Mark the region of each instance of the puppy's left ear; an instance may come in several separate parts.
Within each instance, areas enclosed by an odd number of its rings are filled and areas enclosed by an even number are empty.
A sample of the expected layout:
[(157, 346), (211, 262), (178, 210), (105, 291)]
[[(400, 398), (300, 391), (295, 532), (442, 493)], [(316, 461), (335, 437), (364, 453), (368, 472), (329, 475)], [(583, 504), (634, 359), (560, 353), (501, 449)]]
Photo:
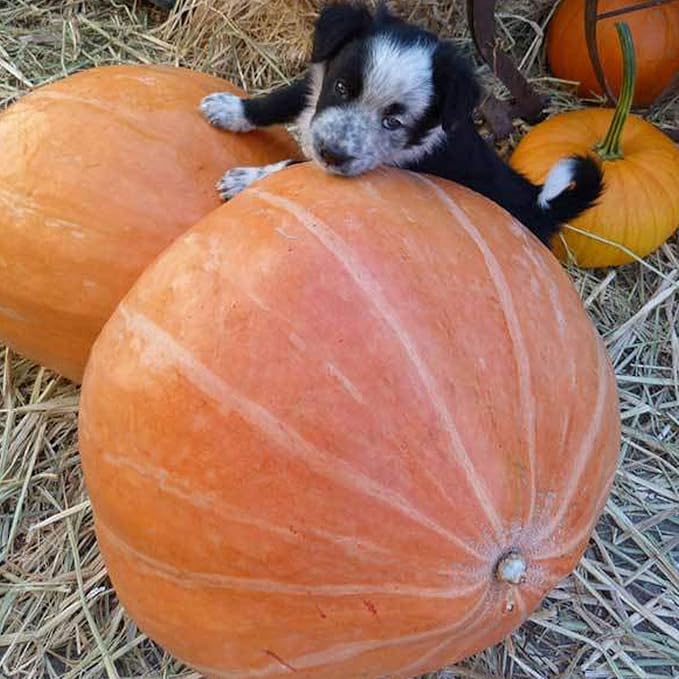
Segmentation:
[(375, 15), (375, 20), (376, 24), (402, 23), (401, 19), (391, 10), (386, 0), (380, 0), (376, 8)]
[(346, 44), (351, 40), (359, 37), (369, 30), (373, 21), (373, 17), (365, 5), (357, 4), (338, 3), (334, 2), (325, 6), (318, 17), (315, 28), (311, 63), (320, 63), (326, 61), (332, 57)]
[(458, 52), (454, 45), (448, 42), (440, 42), (434, 54), (434, 88), (441, 114), (443, 129), (448, 132), (453, 130), (462, 123), (470, 120), (474, 109), (480, 101), (481, 91), (471, 66)]

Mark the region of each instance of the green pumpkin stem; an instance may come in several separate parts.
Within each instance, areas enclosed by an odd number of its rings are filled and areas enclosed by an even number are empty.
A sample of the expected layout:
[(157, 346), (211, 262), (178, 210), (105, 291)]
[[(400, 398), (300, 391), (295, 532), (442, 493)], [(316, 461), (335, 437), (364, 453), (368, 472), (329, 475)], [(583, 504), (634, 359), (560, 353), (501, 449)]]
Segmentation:
[(635, 87), (636, 71), (636, 63), (634, 45), (630, 29), (626, 23), (621, 22), (614, 25), (617, 31), (623, 58), (623, 82), (611, 124), (603, 141), (596, 146), (595, 150), (602, 160), (612, 160), (622, 158), (621, 137), (624, 126), (631, 110)]

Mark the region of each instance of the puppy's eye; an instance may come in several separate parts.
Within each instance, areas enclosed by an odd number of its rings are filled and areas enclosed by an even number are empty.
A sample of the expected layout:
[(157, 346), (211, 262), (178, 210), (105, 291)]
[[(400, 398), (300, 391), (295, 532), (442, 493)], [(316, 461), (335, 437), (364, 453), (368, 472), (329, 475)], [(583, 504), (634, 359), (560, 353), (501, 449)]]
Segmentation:
[(399, 119), (394, 116), (385, 116), (382, 121), (382, 124), (385, 129), (392, 131), (400, 128), (404, 125)]
[(349, 91), (347, 86), (344, 80), (339, 79), (334, 83), (334, 88), (335, 92), (340, 98), (345, 99), (349, 96)]

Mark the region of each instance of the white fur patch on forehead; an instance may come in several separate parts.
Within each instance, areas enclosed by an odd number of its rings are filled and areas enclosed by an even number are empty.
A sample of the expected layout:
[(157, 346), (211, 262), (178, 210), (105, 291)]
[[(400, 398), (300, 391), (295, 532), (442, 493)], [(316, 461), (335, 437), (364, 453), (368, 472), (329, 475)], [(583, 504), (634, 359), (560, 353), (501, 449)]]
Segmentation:
[(401, 103), (406, 107), (408, 115), (416, 117), (422, 114), (430, 104), (433, 91), (432, 63), (434, 46), (426, 43), (403, 44), (388, 35), (378, 35), (370, 40), (368, 47), (368, 55), (364, 73), (361, 101), (372, 107), (385, 107), (395, 103)]

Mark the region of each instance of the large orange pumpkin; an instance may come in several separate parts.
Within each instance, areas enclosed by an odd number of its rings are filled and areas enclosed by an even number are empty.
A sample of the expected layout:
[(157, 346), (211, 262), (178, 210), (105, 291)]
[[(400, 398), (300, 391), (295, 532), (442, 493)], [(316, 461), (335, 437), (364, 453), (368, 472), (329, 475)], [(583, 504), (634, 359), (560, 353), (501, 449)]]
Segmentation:
[(201, 98), (212, 90), (235, 89), (223, 80), (184, 69), (154, 66), (115, 66), (89, 70), (37, 90), (6, 110), (0, 117), (0, 340), (31, 358), (75, 380), (80, 379), (91, 344), (115, 306), (146, 265), (176, 237), (219, 204), (214, 183), (228, 167), (273, 162), (295, 153), (295, 145), (283, 130), (246, 135), (225, 135), (207, 125), (196, 108)]
[(456, 660), (500, 640), (527, 617), (544, 595), (576, 565), (604, 503), (616, 467), (619, 439), (616, 387), (607, 355), (565, 273), (547, 249), (497, 205), (458, 185), (396, 170), (380, 170), (355, 181), (332, 177), (307, 164), (274, 175), (208, 216), (170, 247), (142, 276), (97, 339), (84, 377), (79, 440), (101, 548), (120, 599), (144, 631), (210, 677), (309, 677), (327, 679), (409, 677)]
[[(614, 94), (618, 94), (621, 85), (622, 61), (614, 24), (622, 20), (629, 24), (637, 50), (639, 64), (638, 71), (638, 81), (634, 101), (637, 105), (649, 105), (659, 96), (679, 70), (679, 0), (673, 0), (667, 4), (655, 5), (600, 20), (597, 25), (597, 45), (603, 70)], [(562, 0), (549, 25), (547, 37), (547, 55), (551, 70), (557, 77), (580, 82), (578, 93), (582, 96), (603, 93), (599, 85), (590, 59), (585, 37), (584, 12), (585, 0)], [(632, 0), (598, 0), (598, 10), (599, 14), (631, 7), (636, 3)]]

